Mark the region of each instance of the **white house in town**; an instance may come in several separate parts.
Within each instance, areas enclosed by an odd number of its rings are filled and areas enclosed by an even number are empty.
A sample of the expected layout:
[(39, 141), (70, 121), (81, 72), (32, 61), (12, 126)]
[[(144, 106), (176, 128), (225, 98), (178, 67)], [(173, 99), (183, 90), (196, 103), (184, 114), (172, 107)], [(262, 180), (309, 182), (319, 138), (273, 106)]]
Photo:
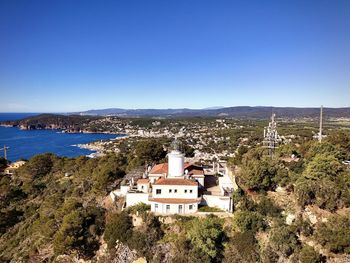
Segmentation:
[(26, 162), (21, 160), (10, 164), (4, 171), (5, 174), (8, 175), (13, 175), (17, 169), (24, 165)]
[[(227, 211), (232, 211), (232, 202), (231, 193), (233, 189), (233, 184), (228, 175), (222, 177), (218, 179), (212, 176), (218, 183), (210, 188), (206, 189), (206, 179), (210, 178), (204, 174), (203, 168), (189, 163), (185, 163), (184, 159), (184, 155), (179, 149), (177, 143), (173, 143), (173, 148), (168, 155), (168, 163), (163, 163), (155, 165), (148, 171), (144, 174), (143, 178), (138, 179), (135, 183), (132, 179), (128, 185), (121, 186), (118, 190), (111, 192), (111, 196), (113, 200), (121, 196), (125, 196), (126, 206), (131, 206), (141, 202), (147, 204), (151, 205), (151, 211), (160, 214), (188, 214), (197, 212), (199, 204), (217, 207)], [(215, 188), (215, 192), (210, 190)]]

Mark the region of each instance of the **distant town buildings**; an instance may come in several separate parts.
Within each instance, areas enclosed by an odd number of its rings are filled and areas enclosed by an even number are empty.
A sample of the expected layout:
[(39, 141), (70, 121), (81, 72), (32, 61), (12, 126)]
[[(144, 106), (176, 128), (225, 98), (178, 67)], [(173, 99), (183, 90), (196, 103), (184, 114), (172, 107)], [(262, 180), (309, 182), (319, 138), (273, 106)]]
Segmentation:
[(7, 175), (13, 175), (17, 169), (24, 165), (27, 162), (23, 161), (18, 161), (13, 163), (11, 163), (6, 169), (5, 167), (4, 174)]

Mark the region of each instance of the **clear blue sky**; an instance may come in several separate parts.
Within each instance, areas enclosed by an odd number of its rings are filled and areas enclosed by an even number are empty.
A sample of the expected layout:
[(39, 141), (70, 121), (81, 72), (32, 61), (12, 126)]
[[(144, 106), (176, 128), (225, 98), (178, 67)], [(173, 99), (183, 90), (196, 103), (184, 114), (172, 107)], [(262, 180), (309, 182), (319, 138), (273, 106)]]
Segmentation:
[(130, 108), (200, 108), (214, 106), (260, 105), (285, 106), (318, 106), (322, 104), (331, 107), (350, 106), (350, 1), (317, 0), (313, 1), (246, 1), (166, 0), (90, 1), (86, 0), (56, 1), (0, 0), (0, 89), (1, 93), (0, 112), (61, 112), (113, 107)]

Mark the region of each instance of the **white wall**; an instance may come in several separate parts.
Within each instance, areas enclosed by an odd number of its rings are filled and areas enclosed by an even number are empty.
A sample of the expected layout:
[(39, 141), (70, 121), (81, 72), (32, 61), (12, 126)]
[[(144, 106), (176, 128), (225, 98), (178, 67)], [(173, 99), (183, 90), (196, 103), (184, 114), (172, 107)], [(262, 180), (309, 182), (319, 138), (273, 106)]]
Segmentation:
[(149, 191), (149, 184), (138, 184), (137, 187), (138, 191), (145, 192), (143, 193), (148, 193)]
[(204, 187), (204, 177), (192, 177), (196, 180), (197, 180), (200, 185), (200, 186)]
[(126, 206), (128, 207), (136, 204), (141, 202), (146, 204), (150, 204), (148, 200), (149, 195), (146, 193), (128, 193), (126, 196)]
[(221, 193), (224, 194), (224, 190), (222, 189), (227, 188), (235, 190), (234, 189), (234, 184), (232, 180), (231, 179), (228, 174), (225, 174), (221, 177), (219, 177), (219, 184)]
[(168, 155), (168, 177), (179, 177), (183, 176), (184, 172), (184, 156), (181, 152), (177, 151), (171, 151)]
[(229, 196), (221, 196), (207, 195), (203, 195), (201, 204), (203, 205), (207, 205), (211, 207), (216, 207), (229, 212), (232, 212), (232, 201)]
[[(198, 197), (198, 186), (186, 185), (153, 185), (152, 188), (152, 197), (155, 198), (178, 198), (189, 199), (193, 199)], [(158, 188), (159, 189), (161, 190), (161, 194), (156, 194)], [(185, 193), (185, 190), (187, 190), (187, 193)], [(170, 190), (172, 191), (170, 193), (169, 189)], [(192, 190), (192, 193), (189, 191)], [(177, 190), (176, 192), (175, 194), (175, 190)]]
[(120, 192), (122, 195), (126, 195), (130, 188), (130, 186), (128, 185), (124, 185), (120, 187)]
[[(196, 203), (190, 204), (165, 204), (161, 203), (151, 202), (151, 211), (156, 213), (165, 214), (188, 214), (197, 212), (198, 208), (198, 204)], [(179, 205), (182, 205), (182, 213), (179, 213)], [(168, 212), (166, 208), (167, 205), (171, 206), (170, 207), (170, 209)], [(190, 209), (190, 207), (192, 204), (192, 209)], [(156, 208), (156, 205), (158, 205), (158, 208)]]
[(149, 177), (148, 175), (151, 184), (153, 184), (161, 177), (165, 177), (165, 175), (163, 174), (149, 174)]

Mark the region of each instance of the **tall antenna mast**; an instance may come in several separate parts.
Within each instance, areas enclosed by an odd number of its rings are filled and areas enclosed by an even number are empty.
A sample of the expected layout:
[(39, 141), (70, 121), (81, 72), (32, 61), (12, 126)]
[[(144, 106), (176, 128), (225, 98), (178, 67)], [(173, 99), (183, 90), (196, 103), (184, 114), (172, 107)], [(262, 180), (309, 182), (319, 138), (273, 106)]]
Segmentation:
[(322, 133), (323, 117), (323, 105), (321, 105), (320, 112), (320, 123), (319, 132), (319, 136), (318, 138), (319, 142), (322, 142)]
[(4, 147), (0, 149), (0, 150), (4, 150), (4, 157), (7, 161), (7, 149), (10, 148), (5, 146), (7, 145), (4, 145)]
[(269, 150), (269, 155), (272, 157), (276, 148), (278, 148), (278, 144), (281, 142), (281, 138), (278, 134), (277, 129), (277, 124), (275, 120), (275, 114), (273, 113), (271, 117), (271, 121), (268, 126), (264, 128), (264, 134), (263, 147), (268, 148)]

